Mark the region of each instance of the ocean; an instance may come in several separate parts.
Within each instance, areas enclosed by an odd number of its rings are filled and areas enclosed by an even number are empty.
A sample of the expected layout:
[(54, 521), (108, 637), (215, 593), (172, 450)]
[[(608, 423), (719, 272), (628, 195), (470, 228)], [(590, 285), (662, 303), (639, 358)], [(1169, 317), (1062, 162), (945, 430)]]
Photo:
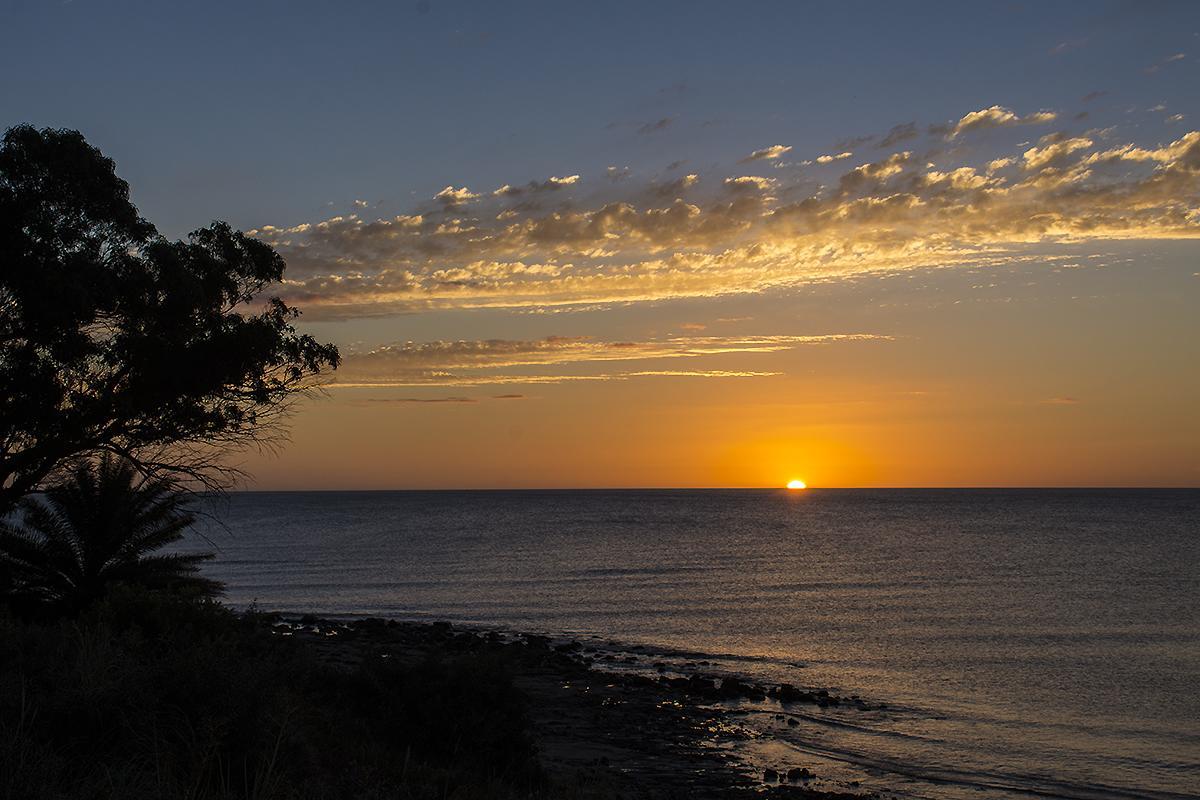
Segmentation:
[(745, 756), (752, 763), (787, 756), (840, 778), (914, 797), (1182, 798), (1200, 796), (1200, 490), (827, 490), (800, 491), (766, 490), (340, 492), (236, 493), (214, 505), (196, 544), (219, 552), (206, 572), (228, 583), (228, 603), (294, 613), (441, 620), (467, 625), (589, 639), (615, 651), (641, 644), (644, 659), (668, 664), (705, 660), (724, 672), (859, 695), (882, 710), (814, 709), (780, 738), (748, 738)]

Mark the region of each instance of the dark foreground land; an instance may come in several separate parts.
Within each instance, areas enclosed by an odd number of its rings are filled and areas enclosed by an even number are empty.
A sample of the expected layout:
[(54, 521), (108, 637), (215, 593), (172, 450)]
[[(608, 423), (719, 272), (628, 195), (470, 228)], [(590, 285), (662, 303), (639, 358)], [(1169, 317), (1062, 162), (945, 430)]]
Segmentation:
[(856, 702), (826, 694), (707, 676), (701, 666), (690, 674), (636, 673), (583, 643), (455, 629), (446, 624), (419, 624), (367, 619), (347, 623), (309, 618), (285, 620), (275, 615), (236, 614), (216, 604), (176, 604), (133, 594), (113, 598), (84, 619), (52, 623), (0, 621), (0, 798), (519, 798), (860, 797), (854, 787), (830, 783), (801, 764), (780, 764), (762, 771), (739, 762), (735, 744), (748, 735), (731, 709), (740, 700), (778, 702), (781, 712), (794, 705)]

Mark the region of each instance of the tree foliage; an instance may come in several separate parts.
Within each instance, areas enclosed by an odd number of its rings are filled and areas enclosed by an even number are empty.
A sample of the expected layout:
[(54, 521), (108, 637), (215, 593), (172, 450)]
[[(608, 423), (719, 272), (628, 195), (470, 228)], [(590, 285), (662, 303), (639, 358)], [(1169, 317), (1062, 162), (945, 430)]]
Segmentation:
[(225, 474), (221, 451), (261, 439), (323, 370), (336, 368), (340, 359), (335, 347), (298, 333), (292, 324), (298, 312), (276, 298), (263, 299), (263, 292), (283, 278), (284, 261), (267, 245), (217, 222), (191, 233), (187, 241), (169, 241), (139, 215), (112, 163), (77, 132), (18, 126), (4, 133), (0, 152), (0, 515), (10, 510), (19, 499), (79, 462), (106, 452), (123, 456), (146, 474), (163, 474), (217, 484)]
[(212, 554), (175, 553), (162, 555), (159, 550), (178, 541), (195, 519), (186, 509), (188, 497), (161, 480), (140, 478), (129, 462), (106, 454), (94, 462), (79, 462), (68, 479), (48, 489), (42, 496), (24, 498), (19, 505), (21, 526), (0, 526), (0, 571), (8, 580), (7, 592), (18, 607), (42, 607), (68, 613), (77, 612), (100, 600), (113, 585), (122, 584), (200, 597), (218, 595), (222, 584), (199, 575), (199, 565)]

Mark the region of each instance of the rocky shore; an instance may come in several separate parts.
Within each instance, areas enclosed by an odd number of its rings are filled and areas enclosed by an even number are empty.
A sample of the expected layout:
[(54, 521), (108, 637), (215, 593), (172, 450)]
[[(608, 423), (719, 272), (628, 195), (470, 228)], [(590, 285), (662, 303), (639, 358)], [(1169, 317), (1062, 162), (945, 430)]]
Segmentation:
[(765, 734), (744, 724), (747, 704), (780, 726), (798, 725), (793, 711), (805, 708), (872, 708), (860, 698), (839, 696), (824, 689), (799, 688), (788, 684), (760, 684), (737, 676), (713, 674), (707, 662), (672, 664), (650, 661), (631, 648), (624, 652), (586, 641), (557, 641), (541, 636), (455, 628), (447, 623), (415, 623), (376, 619), (341, 621), (309, 617), (277, 617), (272, 624), (273, 633), (305, 643), (324, 664), (351, 670), (365, 659), (394, 659), (414, 663), (433, 657), (465, 653), (499, 658), (525, 697), (539, 759), (550, 780), (569, 797), (698, 798), (741, 796), (815, 798), (827, 800), (873, 797), (854, 781), (828, 778), (816, 764), (788, 760), (784, 750), (773, 759), (747, 759), (743, 745)]

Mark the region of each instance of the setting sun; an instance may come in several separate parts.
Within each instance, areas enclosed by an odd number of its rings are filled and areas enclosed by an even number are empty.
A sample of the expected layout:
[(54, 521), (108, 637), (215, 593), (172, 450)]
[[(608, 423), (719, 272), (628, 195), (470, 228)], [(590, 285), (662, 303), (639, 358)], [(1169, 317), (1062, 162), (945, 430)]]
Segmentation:
[(807, 484), (803, 481), (798, 479), (793, 479), (788, 482), (786, 488), (790, 490), (802, 490), (807, 488)]

